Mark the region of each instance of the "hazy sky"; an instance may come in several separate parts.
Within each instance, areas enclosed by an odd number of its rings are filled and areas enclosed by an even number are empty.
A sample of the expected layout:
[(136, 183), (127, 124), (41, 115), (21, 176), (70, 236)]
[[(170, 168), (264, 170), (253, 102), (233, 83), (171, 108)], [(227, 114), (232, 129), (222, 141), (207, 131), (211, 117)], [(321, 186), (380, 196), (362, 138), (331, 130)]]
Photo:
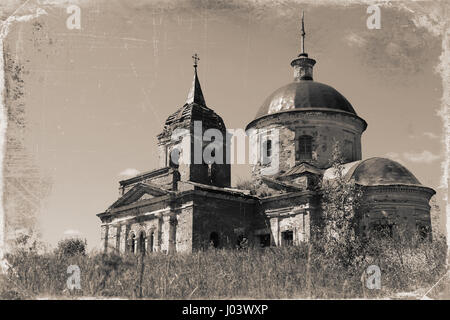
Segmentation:
[[(434, 72), (441, 50), (441, 39), (414, 25), (410, 12), (393, 8), (381, 8), (381, 30), (369, 30), (366, 25), (366, 4), (341, 7), (303, 5), (293, 2), (253, 5), (246, 1), (168, 1), (94, 1), (81, 5), (81, 30), (67, 30), (65, 6), (42, 6), (48, 13), (36, 19), (40, 27), (32, 23), (16, 23), (7, 38), (8, 48), (25, 65), (26, 146), (42, 176), (50, 179), (52, 184), (50, 195), (42, 200), (39, 219), (44, 240), (54, 244), (66, 234), (80, 232), (92, 248), (100, 242), (100, 220), (94, 215), (105, 210), (118, 196), (118, 182), (128, 173), (147, 171), (157, 167), (156, 137), (168, 116), (183, 105), (192, 81), (192, 55), (195, 51), (200, 56), (199, 75), (207, 105), (223, 117), (228, 128), (244, 128), (254, 117), (258, 108), (269, 94), (294, 78), (290, 62), (299, 52), (300, 11), (306, 10), (306, 50), (317, 62), (314, 72), (315, 80), (333, 86), (350, 101), (358, 114), (369, 123), (362, 139), (363, 159), (375, 156), (389, 157), (406, 165), (422, 183), (437, 190), (442, 207), (441, 171), (440, 164), (444, 156), (442, 141), (442, 123), (437, 114), (442, 94), (440, 75)], [(249, 176), (247, 166), (232, 166), (233, 179)]]

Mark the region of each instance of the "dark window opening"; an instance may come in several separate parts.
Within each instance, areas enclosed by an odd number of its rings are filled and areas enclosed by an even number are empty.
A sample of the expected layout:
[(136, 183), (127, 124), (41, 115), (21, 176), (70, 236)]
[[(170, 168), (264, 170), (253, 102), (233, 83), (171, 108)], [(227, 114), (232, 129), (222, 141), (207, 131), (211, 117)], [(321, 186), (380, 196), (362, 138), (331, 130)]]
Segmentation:
[(285, 231), (283, 232), (282, 233), (282, 241), (283, 246), (292, 246), (293, 244), (293, 231)]
[(217, 179), (217, 176), (219, 168), (217, 164), (215, 163), (211, 164), (208, 164), (208, 180), (210, 184), (215, 184)]
[(152, 232), (149, 239), (148, 250), (149, 252), (153, 252), (154, 240), (154, 233)]
[(245, 236), (245, 235), (240, 234), (237, 238), (237, 243), (236, 245), (238, 249), (243, 249), (248, 248), (248, 240)]
[(145, 244), (145, 235), (142, 231), (142, 233), (140, 233), (139, 240), (139, 253), (143, 255), (145, 255), (146, 251)]
[(129, 248), (131, 253), (135, 253), (135, 236), (136, 235), (132, 234), (129, 240)]
[(266, 247), (270, 246), (270, 242), (271, 238), (270, 239), (270, 234), (263, 234), (258, 236), (259, 242), (260, 247)]
[(272, 155), (272, 140), (266, 140), (265, 143), (265, 155), (267, 155), (267, 157), (271, 157)]
[(429, 238), (430, 232), (430, 228), (426, 226), (422, 225), (418, 225), (420, 226), (417, 226), (419, 238), (422, 240), (425, 240)]
[(263, 165), (272, 163), (271, 162), (272, 152), (272, 140), (268, 139), (267, 139), (262, 142), (261, 156), (261, 161)]
[(214, 232), (213, 231), (210, 235), (210, 245), (215, 248), (217, 248), (219, 245), (219, 237), (218, 233)]
[(312, 138), (311, 136), (303, 135), (298, 138), (297, 149), (297, 160), (311, 160), (312, 158)]

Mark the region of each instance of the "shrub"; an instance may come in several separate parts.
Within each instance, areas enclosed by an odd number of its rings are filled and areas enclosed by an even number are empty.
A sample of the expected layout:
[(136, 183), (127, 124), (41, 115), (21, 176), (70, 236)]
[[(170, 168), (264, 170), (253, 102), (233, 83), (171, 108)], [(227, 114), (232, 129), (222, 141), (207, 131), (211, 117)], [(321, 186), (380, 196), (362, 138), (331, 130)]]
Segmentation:
[(66, 239), (59, 241), (56, 250), (56, 254), (66, 256), (85, 255), (86, 251), (86, 241), (76, 238), (69, 238), (71, 239)]

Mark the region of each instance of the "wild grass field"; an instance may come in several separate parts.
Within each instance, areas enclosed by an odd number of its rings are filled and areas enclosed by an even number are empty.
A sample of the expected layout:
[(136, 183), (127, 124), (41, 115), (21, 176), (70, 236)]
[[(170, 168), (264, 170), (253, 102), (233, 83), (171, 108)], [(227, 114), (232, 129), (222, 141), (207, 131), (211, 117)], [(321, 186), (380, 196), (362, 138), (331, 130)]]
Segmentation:
[[(186, 254), (167, 255), (160, 253), (152, 253), (145, 256), (106, 254), (95, 254), (56, 252), (39, 253), (33, 249), (18, 249), (6, 257), (10, 267), (7, 273), (0, 278), (0, 299), (33, 299), (45, 297), (59, 298), (96, 297), (143, 298), (154, 299), (219, 299), (242, 298), (258, 299), (309, 298), (380, 298), (389, 297), (398, 292), (405, 292), (430, 287), (445, 274), (445, 244), (441, 239), (430, 242), (406, 242), (381, 239), (367, 242), (355, 250), (327, 243), (326, 247), (319, 244), (257, 249), (248, 248), (240, 250), (222, 249), (213, 249)], [(365, 282), (369, 276), (362, 278), (369, 265), (377, 265), (381, 271), (381, 289), (368, 289)], [(67, 283), (68, 276), (67, 270), (70, 265), (79, 265), (81, 289), (68, 290)]]
[[(37, 243), (27, 244), (27, 237), (18, 240), (15, 250), (6, 256), (9, 267), (5, 275), (0, 275), (0, 299), (19, 299), (101, 297), (158, 299), (230, 299), (237, 298), (260, 299), (301, 299), (390, 298), (400, 294), (417, 291), (441, 299), (444, 291), (444, 297), (450, 298), (446, 255), (448, 251), (445, 238), (436, 233), (431, 237), (399, 231), (395, 235), (378, 231), (363, 235), (357, 235), (358, 218), (362, 215), (357, 211), (362, 201), (362, 190), (354, 181), (348, 182), (344, 177), (341, 157), (336, 146), (333, 165), (337, 174), (334, 180), (321, 186), (323, 216), (321, 225), (310, 229), (313, 236), (308, 243), (302, 243), (296, 246), (281, 247), (226, 249), (211, 249), (185, 254), (166, 254), (155, 252), (144, 255), (118, 255), (112, 248), (111, 253), (86, 253), (86, 243), (79, 239), (62, 241), (54, 251), (40, 249)], [(67, 279), (74, 275), (67, 272), (70, 265), (80, 271), (80, 289), (69, 289)], [(380, 286), (373, 286), (375, 274), (370, 274), (367, 270), (379, 270)]]

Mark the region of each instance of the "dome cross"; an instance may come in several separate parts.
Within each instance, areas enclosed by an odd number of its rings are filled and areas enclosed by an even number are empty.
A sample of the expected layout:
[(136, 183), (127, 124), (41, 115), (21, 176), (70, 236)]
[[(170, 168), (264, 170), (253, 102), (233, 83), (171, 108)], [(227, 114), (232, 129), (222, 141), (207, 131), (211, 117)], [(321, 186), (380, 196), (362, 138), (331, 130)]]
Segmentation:
[(194, 63), (194, 68), (197, 68), (198, 64), (198, 62), (200, 59), (197, 53), (196, 53), (192, 56)]

